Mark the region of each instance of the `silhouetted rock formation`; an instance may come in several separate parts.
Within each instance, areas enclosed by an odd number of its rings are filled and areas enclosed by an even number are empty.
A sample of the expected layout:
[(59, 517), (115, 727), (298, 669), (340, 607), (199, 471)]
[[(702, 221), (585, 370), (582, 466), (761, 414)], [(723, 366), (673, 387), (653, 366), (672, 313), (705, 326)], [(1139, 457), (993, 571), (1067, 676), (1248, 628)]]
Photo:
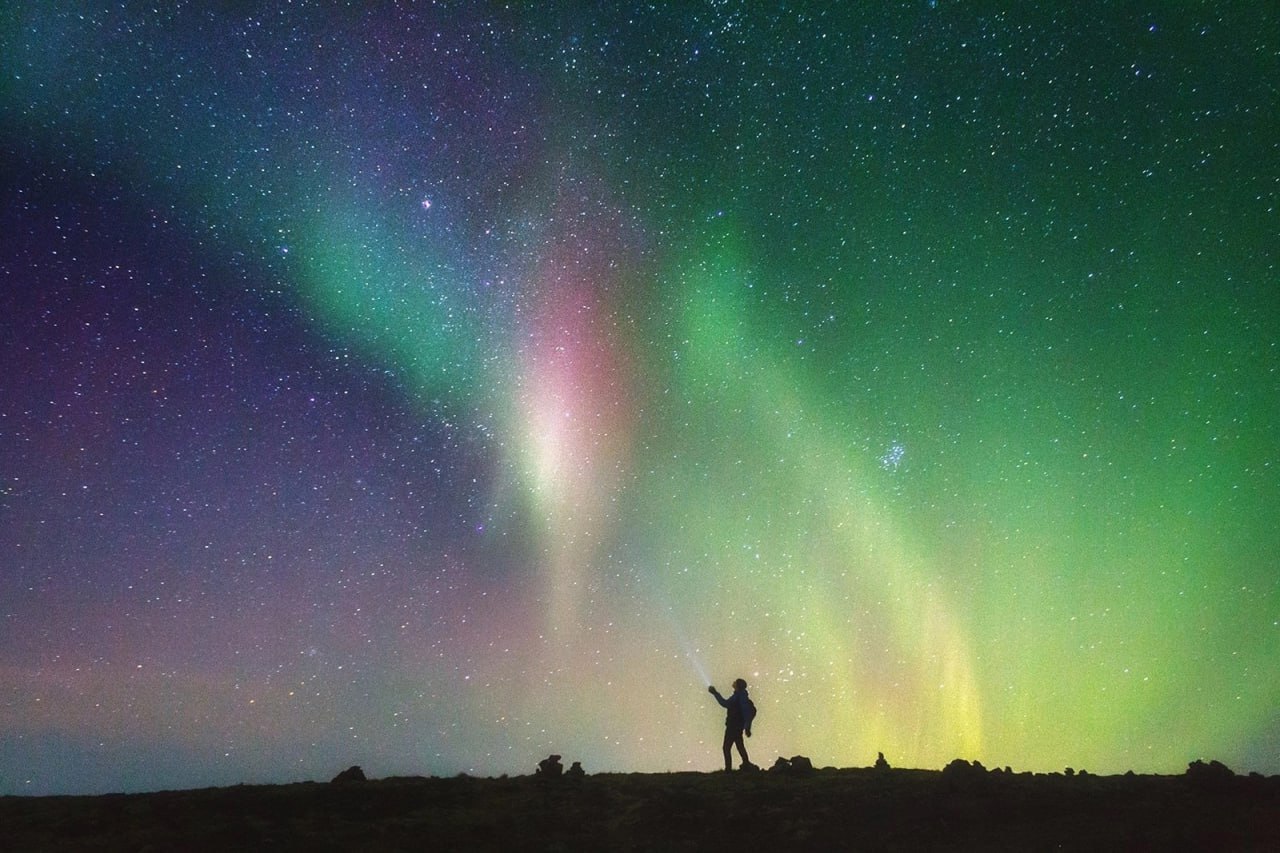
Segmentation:
[(883, 752), (879, 752), (876, 760), (873, 766), (876, 771), (882, 772), (886, 772), (891, 768), (885, 757)]
[(574, 761), (569, 769), (565, 772), (566, 778), (580, 779), (585, 777), (585, 772), (580, 762)]
[(942, 773), (943, 779), (953, 783), (964, 784), (972, 784), (987, 780), (987, 769), (978, 761), (971, 762), (957, 758), (943, 768)]
[(342, 783), (361, 782), (368, 781), (360, 766), (352, 766), (336, 775), (331, 781), (331, 783)]
[(562, 776), (564, 769), (561, 763), (561, 756), (557, 754), (552, 754), (546, 759), (540, 762), (535, 775), (542, 778), (558, 778)]
[(1185, 775), (1189, 782), (1198, 787), (1207, 788), (1212, 788), (1230, 785), (1236, 777), (1235, 773), (1224, 764), (1216, 760), (1206, 763), (1201, 760), (1195, 760), (1189, 764)]
[(804, 756), (798, 755), (788, 759), (779, 757), (770, 769), (770, 772), (800, 776), (812, 774), (814, 770), (811, 760)]
[[(1229, 776), (1210, 762), (1174, 776), (1041, 773), (987, 773), (965, 761), (947, 771), (896, 768), (880, 775), (867, 767), (817, 770), (805, 777), (758, 772), (597, 773), (589, 780), (572, 782), (566, 769), (555, 782), (526, 773), (508, 778), (372, 777), (358, 784), (239, 785), (223, 788), (93, 796), (0, 796), (0, 849), (17, 851), (258, 850), (460, 850), (502, 853), (523, 850), (787, 851), (792, 850), (1280, 850), (1280, 777)], [(1222, 783), (1192, 783), (1199, 773)]]

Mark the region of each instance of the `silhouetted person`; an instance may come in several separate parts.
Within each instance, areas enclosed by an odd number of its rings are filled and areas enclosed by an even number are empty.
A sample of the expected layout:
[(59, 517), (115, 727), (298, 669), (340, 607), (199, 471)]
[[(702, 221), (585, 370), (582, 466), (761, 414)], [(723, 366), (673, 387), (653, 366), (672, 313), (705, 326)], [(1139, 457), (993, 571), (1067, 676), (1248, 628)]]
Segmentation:
[(751, 721), (754, 716), (754, 705), (750, 702), (746, 681), (740, 678), (733, 682), (733, 693), (728, 699), (724, 698), (713, 685), (707, 689), (726, 710), (725, 733), (723, 743), (723, 752), (726, 772), (732, 770), (731, 747), (736, 746), (742, 761), (742, 767), (752, 767), (743, 740), (743, 735), (751, 736)]

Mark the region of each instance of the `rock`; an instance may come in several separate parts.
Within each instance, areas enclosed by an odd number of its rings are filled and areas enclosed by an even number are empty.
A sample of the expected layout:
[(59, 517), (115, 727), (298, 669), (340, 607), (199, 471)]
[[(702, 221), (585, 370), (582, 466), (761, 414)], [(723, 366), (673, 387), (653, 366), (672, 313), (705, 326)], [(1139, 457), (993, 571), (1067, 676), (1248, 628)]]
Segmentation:
[(952, 782), (965, 783), (981, 781), (987, 778), (986, 768), (979, 762), (975, 761), (971, 763), (963, 759), (957, 758), (944, 767), (942, 773), (943, 778)]
[(535, 775), (544, 778), (558, 778), (562, 776), (564, 769), (561, 763), (561, 755), (553, 754), (546, 759), (540, 762)]
[(887, 772), (891, 767), (885, 758), (883, 752), (879, 752), (876, 760), (873, 766), (876, 771), (883, 772)]
[[(809, 775), (815, 770), (809, 758), (798, 754), (789, 759), (779, 757), (769, 771), (790, 775)], [(751, 764), (752, 770), (759, 770), (755, 766)], [(745, 764), (743, 769), (747, 769)]]
[(1234, 778), (1235, 774), (1224, 764), (1216, 760), (1212, 760), (1206, 764), (1201, 760), (1195, 760), (1189, 764), (1186, 772), (1188, 776), (1212, 776), (1216, 778)]
[(331, 781), (331, 783), (342, 783), (361, 782), (368, 781), (360, 766), (352, 766), (336, 775)]
[(1215, 787), (1230, 784), (1235, 777), (1234, 772), (1217, 760), (1212, 760), (1206, 764), (1201, 760), (1195, 760), (1189, 764), (1186, 773), (1186, 777), (1192, 784), (1202, 787)]
[(585, 777), (585, 772), (580, 762), (574, 761), (569, 769), (565, 773), (566, 777), (570, 778), (579, 779)]

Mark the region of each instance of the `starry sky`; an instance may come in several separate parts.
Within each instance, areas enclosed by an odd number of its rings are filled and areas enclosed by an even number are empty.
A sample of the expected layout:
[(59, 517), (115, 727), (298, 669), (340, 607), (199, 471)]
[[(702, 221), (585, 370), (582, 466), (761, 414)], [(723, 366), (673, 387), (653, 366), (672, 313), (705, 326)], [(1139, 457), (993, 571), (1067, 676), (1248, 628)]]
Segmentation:
[(760, 712), (750, 747), (758, 764), (801, 753), (820, 765), (940, 767), (957, 756), (1021, 770), (1179, 773), (1192, 758), (1219, 759), (1238, 771), (1280, 772), (1280, 11), (1270, 3), (995, 4), (953, 1), (885, 3), (64, 3), (18, 1), (0, 20), (0, 794), (90, 793), (328, 778), (352, 763), (374, 776), (527, 773), (552, 751), (593, 771), (716, 770), (723, 713), (705, 690), (745, 676)]

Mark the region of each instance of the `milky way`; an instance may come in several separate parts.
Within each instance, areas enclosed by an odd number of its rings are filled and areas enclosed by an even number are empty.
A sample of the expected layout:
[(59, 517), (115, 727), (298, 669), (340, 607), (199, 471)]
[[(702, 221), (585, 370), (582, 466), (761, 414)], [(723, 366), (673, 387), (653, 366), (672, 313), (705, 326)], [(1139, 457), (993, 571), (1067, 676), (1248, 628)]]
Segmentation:
[(20, 4), (3, 14), (0, 419), (0, 793), (100, 792), (327, 778), (352, 763), (374, 776), (526, 773), (552, 751), (593, 771), (715, 770), (723, 713), (705, 691), (745, 676), (760, 713), (750, 745), (757, 761), (804, 753), (817, 764), (939, 767), (958, 756), (1016, 769), (1179, 772), (1196, 757), (1280, 774), (1280, 275), (1280, 15), (1263, 3), (976, 12), (966, 3), (752, 4), (724, 0), (656, 10), (647, 4), (269, 4)]

